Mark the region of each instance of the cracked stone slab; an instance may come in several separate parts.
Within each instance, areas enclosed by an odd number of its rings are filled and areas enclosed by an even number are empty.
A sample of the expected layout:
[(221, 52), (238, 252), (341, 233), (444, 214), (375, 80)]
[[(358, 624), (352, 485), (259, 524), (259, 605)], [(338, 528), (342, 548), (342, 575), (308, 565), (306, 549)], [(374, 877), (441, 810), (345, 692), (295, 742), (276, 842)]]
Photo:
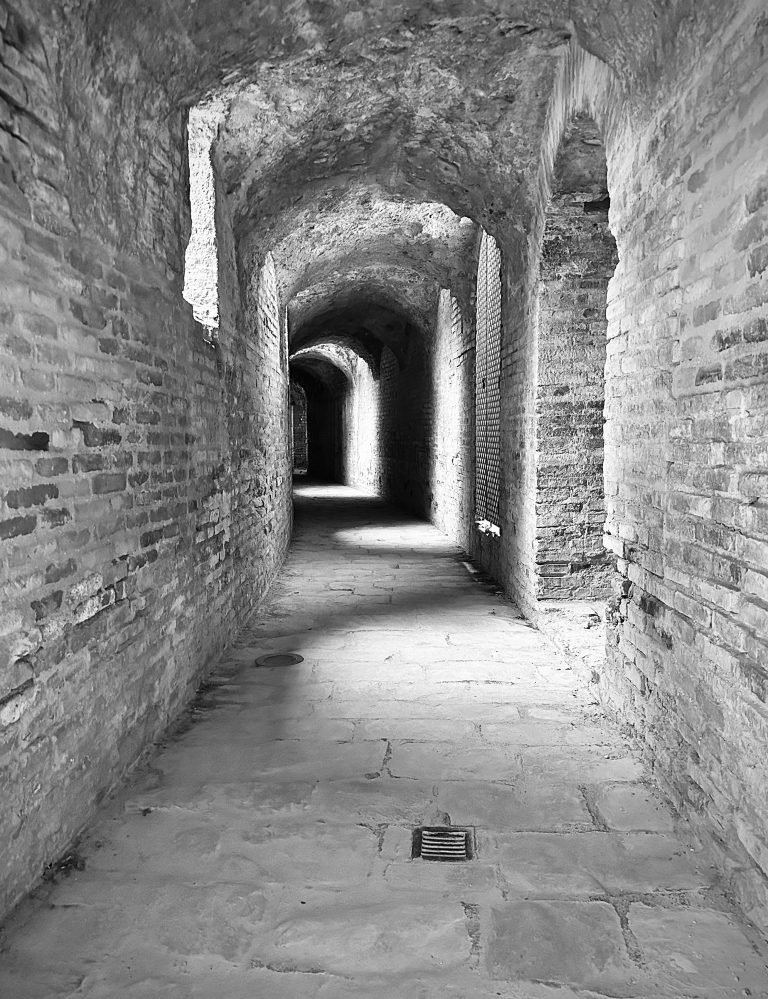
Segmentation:
[(704, 995), (718, 998), (768, 995), (768, 963), (746, 936), (736, 920), (728, 913), (706, 908), (668, 909), (633, 903), (629, 910), (629, 925), (648, 965), (659, 969), (665, 988), (665, 994), (671, 997)]
[(247, 884), (275, 884), (346, 885), (363, 882), (368, 877), (377, 848), (376, 834), (359, 824), (332, 824), (322, 820), (312, 822), (302, 815), (268, 821), (257, 821), (243, 809), (219, 808), (216, 812), (154, 811), (147, 815), (140, 813), (125, 817), (89, 856), (88, 869), (95, 871), (123, 872), (142, 879), (160, 876), (205, 883), (232, 882)]
[(470, 746), (452, 743), (396, 742), (392, 742), (392, 755), (388, 765), (391, 775), (399, 777), (441, 780), (480, 779), (491, 781), (511, 781), (521, 773), (522, 762), (516, 750), (499, 747), (496, 753), (489, 754), (483, 745)]
[(494, 908), (491, 913), (489, 935), (485, 957), (491, 979), (505, 981), (524, 979), (557, 984), (568, 989), (572, 987), (588, 989), (615, 996), (638, 996), (636, 984), (642, 976), (640, 970), (630, 959), (617, 913), (609, 904), (602, 902), (522, 901)]
[(466, 931), (463, 908), (456, 902), (412, 901), (404, 898), (387, 903), (350, 898), (345, 904), (309, 909), (281, 922), (268, 933), (266, 945), (261, 949), (267, 963), (291, 961), (313, 965), (331, 973), (343, 975), (417, 972), (423, 969), (447, 972), (462, 965), (468, 956), (470, 944)]
[(382, 743), (339, 743), (331, 741), (323, 744), (314, 744), (303, 741), (274, 742), (264, 745), (247, 742), (218, 745), (175, 746), (164, 754), (158, 765), (167, 780), (213, 780), (217, 778), (229, 781), (240, 779), (247, 780), (272, 775), (277, 779), (315, 779), (322, 777), (362, 776), (381, 767), (384, 750)]
[(589, 829), (593, 828), (593, 822), (582, 794), (577, 788), (559, 787), (531, 783), (518, 783), (514, 787), (495, 783), (465, 780), (441, 782), (437, 799), (440, 808), (450, 816), (453, 823), (459, 825), (476, 824), (487, 833), (532, 830), (569, 830), (575, 827)]
[(593, 799), (596, 808), (608, 828), (619, 831), (671, 832), (675, 825), (675, 819), (670, 808), (659, 795), (643, 784), (629, 784), (616, 787), (605, 786), (597, 789)]
[[(610, 893), (667, 891), (674, 889), (696, 889), (711, 883), (712, 873), (696, 854), (692, 854), (673, 836), (640, 833), (621, 836), (610, 833), (592, 831), (572, 833), (519, 833), (497, 838), (495, 853), (511, 891), (536, 897), (579, 896)], [(492, 852), (489, 844), (487, 856)]]

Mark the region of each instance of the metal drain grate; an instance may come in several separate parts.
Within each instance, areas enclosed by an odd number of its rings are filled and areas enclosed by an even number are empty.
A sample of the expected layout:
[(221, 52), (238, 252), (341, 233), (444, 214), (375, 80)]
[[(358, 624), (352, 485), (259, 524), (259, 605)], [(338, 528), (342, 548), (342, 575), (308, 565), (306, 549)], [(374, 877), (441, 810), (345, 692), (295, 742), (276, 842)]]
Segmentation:
[(295, 665), (304, 661), (303, 657), (297, 654), (291, 653), (274, 653), (261, 656), (255, 660), (255, 665), (265, 667), (281, 667)]
[(450, 862), (458, 862), (473, 859), (473, 830), (469, 828), (463, 828), (444, 826), (442, 827), (421, 827), (414, 830), (412, 842), (412, 857), (433, 861)]

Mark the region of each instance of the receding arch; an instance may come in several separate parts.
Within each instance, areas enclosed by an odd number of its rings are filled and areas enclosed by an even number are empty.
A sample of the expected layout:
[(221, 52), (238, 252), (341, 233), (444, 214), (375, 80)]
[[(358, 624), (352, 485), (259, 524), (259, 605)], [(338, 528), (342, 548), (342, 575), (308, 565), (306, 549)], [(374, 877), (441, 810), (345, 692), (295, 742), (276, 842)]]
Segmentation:
[(306, 469), (315, 477), (331, 481), (338, 481), (374, 490), (380, 486), (379, 445), (380, 441), (378, 373), (371, 360), (352, 343), (329, 339), (301, 349), (292, 354), (289, 362), (292, 381), (306, 393), (306, 435), (308, 458)]

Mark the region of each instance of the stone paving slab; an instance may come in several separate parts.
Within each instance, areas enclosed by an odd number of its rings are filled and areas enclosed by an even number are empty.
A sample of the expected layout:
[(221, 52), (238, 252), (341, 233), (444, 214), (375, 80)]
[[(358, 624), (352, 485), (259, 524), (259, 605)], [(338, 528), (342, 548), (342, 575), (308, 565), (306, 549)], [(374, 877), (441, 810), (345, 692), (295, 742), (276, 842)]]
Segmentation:
[[(728, 906), (709, 867), (629, 746), (597, 713), (581, 676), (482, 579), (467, 569), (465, 557), (435, 531), (350, 490), (314, 488), (298, 498), (295, 542), (282, 578), (198, 695), (191, 711), (123, 791), (107, 804), (78, 846), (86, 868), (60, 874), (23, 903), (0, 935), (0, 998), (5, 999), (405, 999), (733, 999), (768, 995), (766, 947)], [(465, 863), (432, 863), (412, 856), (414, 827), (450, 823), (475, 828), (476, 857)], [(284, 669), (254, 667), (255, 657), (269, 651), (299, 651), (305, 663)]]
[(557, 833), (541, 832), (509, 834), (502, 839), (497, 837), (484, 853), (497, 852), (501, 869), (511, 890), (532, 897), (544, 897), (623, 894), (698, 888), (711, 883), (712, 872), (696, 853), (684, 847), (676, 837), (662, 834), (631, 833), (622, 835), (593, 831), (588, 833)]
[(609, 829), (620, 831), (644, 830), (651, 832), (673, 831), (675, 823), (674, 817), (665, 802), (648, 786), (641, 784), (626, 784), (621, 786), (603, 786), (597, 789), (594, 796), (594, 806)]
[(631, 959), (627, 949), (618, 915), (612, 906), (604, 902), (521, 901), (491, 909), (490, 933), (486, 956), (487, 969), (491, 979), (503, 981), (518, 977), (542, 980), (559, 985), (590, 989), (613, 996), (636, 996), (640, 980), (646, 977)]
[(661, 967), (671, 995), (768, 996), (768, 973), (754, 959), (756, 951), (736, 919), (728, 913), (705, 908), (665, 909), (634, 902), (629, 909), (628, 924), (647, 962)]

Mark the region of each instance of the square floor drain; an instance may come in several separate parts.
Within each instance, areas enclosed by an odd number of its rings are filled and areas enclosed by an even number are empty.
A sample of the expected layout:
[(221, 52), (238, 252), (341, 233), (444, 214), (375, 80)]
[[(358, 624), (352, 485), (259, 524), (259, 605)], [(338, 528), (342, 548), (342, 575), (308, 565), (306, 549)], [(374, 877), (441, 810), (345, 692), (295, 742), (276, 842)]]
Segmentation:
[(431, 826), (414, 829), (412, 840), (412, 858), (420, 858), (425, 860), (445, 862), (460, 862), (472, 859), (474, 854), (474, 829), (465, 827), (441, 826)]

